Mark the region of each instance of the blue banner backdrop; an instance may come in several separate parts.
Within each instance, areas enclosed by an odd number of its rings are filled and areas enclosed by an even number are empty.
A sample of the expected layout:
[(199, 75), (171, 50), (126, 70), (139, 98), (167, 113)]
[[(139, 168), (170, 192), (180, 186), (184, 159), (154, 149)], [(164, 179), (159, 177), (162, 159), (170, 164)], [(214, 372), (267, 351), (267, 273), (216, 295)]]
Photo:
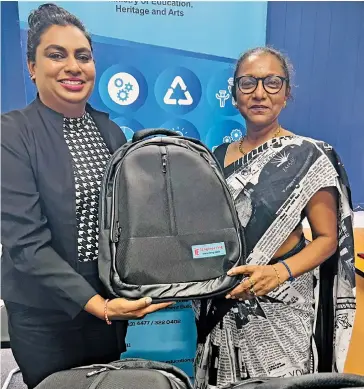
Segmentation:
[[(245, 132), (244, 122), (231, 103), (231, 85), (235, 61), (241, 52), (252, 47), (265, 44), (267, 2), (114, 1), (110, 2), (56, 2), (61, 6), (78, 16), (92, 34), (97, 71), (96, 87), (90, 101), (95, 108), (108, 112), (130, 140), (135, 131), (149, 127), (163, 127), (172, 129), (182, 134), (200, 139), (212, 149), (223, 142), (238, 140)], [(170, 362), (183, 369), (192, 379), (196, 338), (194, 320), (190, 302), (182, 302), (160, 312), (147, 316), (144, 320), (130, 321), (127, 338), (128, 349), (121, 357), (139, 357)], [(26, 58), (26, 34), (28, 13), (42, 3), (34, 2), (19, 2), (19, 14), (24, 65)], [(33, 100), (36, 92), (34, 86), (26, 75), (26, 102)]]

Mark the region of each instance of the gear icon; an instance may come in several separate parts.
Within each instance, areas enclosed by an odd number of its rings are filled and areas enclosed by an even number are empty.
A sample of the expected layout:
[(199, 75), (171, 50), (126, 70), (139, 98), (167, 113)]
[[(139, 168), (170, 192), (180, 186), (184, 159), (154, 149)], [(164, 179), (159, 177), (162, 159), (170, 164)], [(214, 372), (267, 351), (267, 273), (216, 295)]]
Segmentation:
[(124, 102), (125, 101), (129, 98), (129, 93), (125, 90), (120, 90), (117, 95), (117, 96), (119, 100)]
[(231, 138), (235, 141), (240, 140), (242, 136), (242, 131), (239, 129), (233, 129), (231, 133)]
[(125, 83), (125, 90), (129, 92), (133, 90), (133, 86), (129, 81), (126, 85)]
[(116, 78), (114, 82), (114, 84), (117, 88), (121, 88), (122, 87), (124, 83), (122, 79), (120, 78)]
[(223, 143), (231, 143), (231, 139), (230, 136), (224, 136), (223, 139)]

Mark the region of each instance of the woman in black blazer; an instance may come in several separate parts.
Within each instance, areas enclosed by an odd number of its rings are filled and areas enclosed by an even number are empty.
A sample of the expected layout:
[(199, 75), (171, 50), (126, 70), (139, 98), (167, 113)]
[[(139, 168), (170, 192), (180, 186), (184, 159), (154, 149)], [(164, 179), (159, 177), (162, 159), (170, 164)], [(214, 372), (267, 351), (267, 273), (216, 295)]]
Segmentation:
[(90, 363), (106, 363), (119, 358), (121, 352), (125, 350), (125, 338), (128, 319), (138, 318), (169, 305), (168, 303), (151, 305), (150, 297), (131, 302), (120, 298), (108, 301), (98, 277), (97, 263), (98, 251), (98, 198), (102, 174), (110, 155), (126, 141), (122, 131), (105, 114), (95, 110), (86, 103), (94, 87), (95, 71), (91, 39), (81, 22), (72, 14), (54, 4), (44, 4), (30, 14), (27, 51), (29, 73), (38, 90), (38, 98), (25, 108), (2, 115), (1, 185), (2, 247), (2, 296), (8, 312), (10, 341), (13, 352), (28, 388), (34, 388), (42, 379), (54, 372)]

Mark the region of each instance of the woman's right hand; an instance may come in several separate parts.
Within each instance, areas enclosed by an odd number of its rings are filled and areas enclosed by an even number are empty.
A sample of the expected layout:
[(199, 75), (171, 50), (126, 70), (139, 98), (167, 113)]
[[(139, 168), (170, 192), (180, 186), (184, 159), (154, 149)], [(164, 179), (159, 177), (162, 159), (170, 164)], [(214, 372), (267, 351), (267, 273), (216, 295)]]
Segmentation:
[(148, 297), (133, 301), (122, 298), (116, 298), (108, 302), (107, 307), (107, 313), (110, 320), (124, 320), (141, 319), (146, 315), (153, 312), (163, 309), (175, 303), (172, 302), (160, 303), (156, 304), (152, 304), (152, 300), (149, 296)]
[[(173, 302), (160, 303), (156, 304), (152, 304), (152, 300), (149, 296), (138, 300), (133, 301), (122, 298), (116, 298), (109, 301), (107, 305), (107, 315), (110, 320), (127, 320), (140, 319), (148, 314), (165, 308), (173, 304)], [(95, 295), (89, 300), (84, 309), (91, 314), (92, 314), (102, 320), (105, 320), (105, 299), (99, 295)]]

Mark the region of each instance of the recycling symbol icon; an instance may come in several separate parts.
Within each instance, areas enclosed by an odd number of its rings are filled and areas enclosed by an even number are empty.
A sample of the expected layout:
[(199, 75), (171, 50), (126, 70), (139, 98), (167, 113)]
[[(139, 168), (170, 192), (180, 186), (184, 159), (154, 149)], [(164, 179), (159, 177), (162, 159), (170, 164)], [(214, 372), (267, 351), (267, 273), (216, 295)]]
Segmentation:
[[(193, 99), (190, 93), (187, 89), (187, 87), (184, 81), (181, 76), (176, 76), (173, 81), (171, 85), (168, 89), (165, 95), (163, 100), (165, 104), (169, 105), (173, 105), (188, 106), (193, 104)], [(183, 92), (184, 94), (184, 98), (177, 99), (172, 97), (177, 86), (179, 86)]]

